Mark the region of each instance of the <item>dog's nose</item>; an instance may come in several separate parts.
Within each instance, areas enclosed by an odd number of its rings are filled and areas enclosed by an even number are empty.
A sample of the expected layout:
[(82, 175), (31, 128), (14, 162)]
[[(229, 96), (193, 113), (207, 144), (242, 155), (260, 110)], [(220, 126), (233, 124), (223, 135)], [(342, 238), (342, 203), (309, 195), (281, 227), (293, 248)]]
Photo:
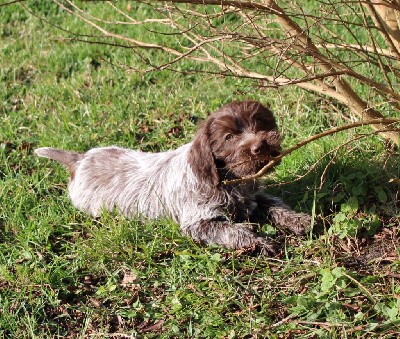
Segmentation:
[(251, 149), (252, 154), (256, 155), (260, 154), (261, 150), (261, 148), (258, 144), (257, 146), (253, 146)]
[(260, 142), (251, 146), (250, 150), (253, 155), (258, 155), (267, 150), (267, 147), (265, 143), (264, 142)]

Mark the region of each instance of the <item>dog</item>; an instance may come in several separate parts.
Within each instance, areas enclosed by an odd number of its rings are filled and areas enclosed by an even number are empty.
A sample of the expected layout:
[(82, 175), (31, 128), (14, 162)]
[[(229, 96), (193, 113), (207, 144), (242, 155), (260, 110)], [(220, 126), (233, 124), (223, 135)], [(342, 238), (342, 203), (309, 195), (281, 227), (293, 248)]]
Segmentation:
[(94, 216), (98, 216), (104, 208), (109, 211), (117, 210), (128, 218), (140, 215), (149, 218), (169, 217), (179, 225), (182, 233), (201, 243), (221, 245), (232, 249), (257, 248), (268, 255), (275, 255), (277, 242), (254, 231), (254, 225), (269, 222), (284, 231), (288, 230), (297, 235), (303, 234), (310, 229), (311, 218), (308, 214), (295, 212), (278, 198), (266, 194), (261, 188), (258, 180), (225, 186), (222, 181), (235, 179), (254, 174), (272, 159), (281, 153), (280, 138), (273, 112), (258, 102), (252, 100), (227, 104), (212, 114), (201, 126), (193, 141), (174, 150), (157, 153), (149, 153), (116, 147), (103, 147), (91, 149), (85, 153), (80, 153), (45, 147), (36, 149), (35, 153), (39, 156), (53, 159), (66, 166), (70, 173), (70, 180), (68, 186), (69, 195), (75, 207)]

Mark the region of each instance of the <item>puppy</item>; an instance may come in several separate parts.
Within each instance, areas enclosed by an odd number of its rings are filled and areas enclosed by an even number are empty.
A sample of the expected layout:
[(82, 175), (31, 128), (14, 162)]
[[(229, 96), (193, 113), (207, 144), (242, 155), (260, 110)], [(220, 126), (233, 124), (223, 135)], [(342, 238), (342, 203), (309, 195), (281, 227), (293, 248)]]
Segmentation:
[(279, 228), (300, 234), (310, 229), (311, 218), (308, 214), (294, 212), (278, 198), (269, 196), (261, 189), (257, 180), (233, 185), (223, 185), (221, 181), (239, 178), (256, 173), (272, 158), (280, 154), (280, 138), (275, 120), (271, 111), (256, 101), (232, 102), (213, 113), (201, 127), (193, 141), (175, 150), (158, 153), (148, 153), (116, 147), (104, 147), (92, 149), (84, 154), (50, 148), (40, 148), (35, 150), (37, 155), (59, 161), (68, 168), (71, 177), (68, 187), (69, 195), (75, 207), (97, 217), (103, 208), (109, 211), (116, 209), (128, 218), (139, 214), (149, 218), (168, 217), (179, 224), (182, 232), (197, 241), (207, 244), (218, 244), (229, 248), (238, 249), (256, 246), (264, 253), (272, 255), (276, 249), (274, 241), (254, 232), (253, 224), (270, 222)]

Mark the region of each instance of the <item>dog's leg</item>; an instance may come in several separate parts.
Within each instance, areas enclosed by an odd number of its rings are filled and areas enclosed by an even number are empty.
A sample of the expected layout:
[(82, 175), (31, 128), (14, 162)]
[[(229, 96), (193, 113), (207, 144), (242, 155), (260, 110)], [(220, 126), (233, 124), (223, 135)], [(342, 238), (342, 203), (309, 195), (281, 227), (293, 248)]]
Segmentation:
[(257, 198), (259, 209), (262, 213), (265, 219), (269, 221), (280, 229), (284, 230), (288, 230), (296, 235), (300, 235), (310, 231), (312, 219), (311, 216), (305, 213), (300, 213), (296, 212), (288, 206), (280, 199), (276, 197), (272, 197), (264, 194), (260, 194)]
[(252, 231), (251, 225), (247, 224), (231, 223), (226, 220), (204, 220), (199, 223), (187, 226), (182, 228), (183, 233), (191, 237), (195, 240), (207, 244), (216, 244), (224, 246), (228, 248), (239, 249), (250, 247), (256, 245), (263, 254), (274, 255), (277, 251), (276, 247), (277, 247), (276, 243), (271, 239), (265, 237), (261, 237)]

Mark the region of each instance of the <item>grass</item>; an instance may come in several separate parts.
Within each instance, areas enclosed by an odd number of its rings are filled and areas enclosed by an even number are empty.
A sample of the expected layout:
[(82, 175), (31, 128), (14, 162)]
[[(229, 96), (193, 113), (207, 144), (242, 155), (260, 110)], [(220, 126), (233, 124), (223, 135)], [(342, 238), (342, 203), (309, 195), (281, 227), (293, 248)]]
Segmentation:
[[(398, 230), (399, 226), (398, 187), (387, 182), (390, 178), (399, 176), (399, 153), (388, 148), (377, 136), (352, 142), (342, 147), (335, 158), (332, 153), (309, 174), (295, 182), (324, 154), (354, 137), (356, 132), (342, 133), (314, 143), (289, 156), (265, 182), (266, 189), (281, 196), (298, 210), (320, 214), (326, 224), (321, 234), (298, 239), (288, 236), (281, 257), (265, 258), (249, 253), (234, 252), (218, 247), (203, 247), (182, 236), (177, 225), (168, 220), (130, 220), (106, 213), (95, 220), (73, 208), (66, 194), (67, 172), (57, 164), (33, 156), (34, 147), (51, 146), (84, 151), (92, 147), (112, 144), (149, 151), (167, 150), (189, 142), (196, 130), (196, 122), (228, 101), (252, 98), (268, 103), (276, 114), (287, 146), (322, 130), (343, 122), (341, 114), (335, 114), (333, 104), (292, 88), (262, 91), (246, 80), (163, 72), (148, 74), (129, 73), (104, 61), (111, 57), (115, 65), (130, 58), (129, 51), (60, 40), (64, 33), (28, 13), (20, 4), (1, 7), (0, 103), (0, 336), (5, 337), (214, 337), (348, 337), (397, 336), (400, 330)], [(78, 23), (53, 6), (32, 0), (26, 6), (51, 22), (74, 28)], [(272, 235), (277, 231), (265, 224), (264, 229)]]

